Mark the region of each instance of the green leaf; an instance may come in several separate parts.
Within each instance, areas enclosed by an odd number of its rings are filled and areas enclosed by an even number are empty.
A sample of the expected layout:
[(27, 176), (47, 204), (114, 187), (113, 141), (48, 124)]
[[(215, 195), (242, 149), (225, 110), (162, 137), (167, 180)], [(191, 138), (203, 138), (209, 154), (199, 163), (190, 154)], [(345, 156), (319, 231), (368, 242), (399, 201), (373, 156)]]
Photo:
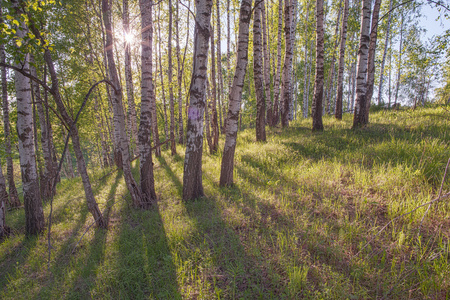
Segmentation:
[(13, 24), (16, 24), (14, 25), (19, 26), (20, 25), (18, 21), (17, 20), (13, 20)]
[(18, 39), (17, 41), (16, 39), (16, 43), (18, 47), (21, 47), (22, 43), (22, 41)]

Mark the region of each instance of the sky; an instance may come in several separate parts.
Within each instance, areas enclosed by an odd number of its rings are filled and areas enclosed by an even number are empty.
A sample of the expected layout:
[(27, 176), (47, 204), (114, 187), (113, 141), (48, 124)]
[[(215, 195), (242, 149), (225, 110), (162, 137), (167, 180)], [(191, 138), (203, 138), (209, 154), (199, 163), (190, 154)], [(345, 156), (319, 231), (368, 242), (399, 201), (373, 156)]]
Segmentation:
[(420, 21), (421, 26), (427, 29), (426, 38), (430, 38), (434, 35), (442, 34), (446, 30), (450, 30), (450, 20), (446, 20), (441, 12), (442, 17), (438, 20), (436, 19), (441, 15), (437, 8), (433, 6), (433, 7), (428, 4), (424, 4), (421, 11), (423, 16)]

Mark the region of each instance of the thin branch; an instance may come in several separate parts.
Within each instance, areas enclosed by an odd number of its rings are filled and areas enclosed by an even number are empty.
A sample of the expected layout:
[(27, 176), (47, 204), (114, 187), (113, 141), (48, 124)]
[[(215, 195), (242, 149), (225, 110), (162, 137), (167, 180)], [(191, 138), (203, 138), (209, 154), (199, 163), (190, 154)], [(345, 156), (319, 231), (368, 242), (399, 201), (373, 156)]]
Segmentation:
[[(438, 200), (441, 196), (443, 187), (447, 174), (448, 168), (450, 164), (450, 157), (449, 159), (446, 166), (444, 174), (440, 188), (438, 195)], [(432, 204), (430, 202), (430, 204), (427, 209), (422, 218), (421, 221), (419, 228), (419, 232), (420, 234), (420, 229), (425, 218)]]
[(397, 217), (393, 219), (389, 222), (380, 230), (375, 234), (373, 238), (362, 247), (352, 258), (356, 257), (359, 253), (367, 247), (380, 233), (392, 223), (396, 220), (400, 218), (410, 214), (423, 207), (434, 203), (447, 198), (450, 197), (450, 192), (447, 193), (439, 197), (434, 199), (431, 201), (421, 205), (412, 210)]

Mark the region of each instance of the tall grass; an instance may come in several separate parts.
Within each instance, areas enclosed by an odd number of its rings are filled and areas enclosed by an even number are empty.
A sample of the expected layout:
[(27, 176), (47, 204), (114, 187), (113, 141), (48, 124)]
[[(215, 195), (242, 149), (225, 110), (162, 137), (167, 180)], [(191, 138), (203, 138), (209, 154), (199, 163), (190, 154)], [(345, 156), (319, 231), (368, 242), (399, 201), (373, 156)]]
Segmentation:
[[(44, 235), (26, 240), (24, 234), (24, 217), (22, 209), (8, 212), (7, 220), (14, 234), (0, 244), (0, 299), (38, 298), (101, 299), (306, 299), (444, 298), (449, 296), (449, 205), (444, 201), (433, 206), (419, 229), (420, 221), (426, 208), (397, 220), (379, 235), (374, 235), (392, 219), (435, 197), (440, 186), (445, 165), (450, 155), (450, 127), (448, 113), (439, 107), (412, 111), (389, 112), (381, 111), (371, 114), (371, 124), (361, 130), (351, 130), (351, 116), (346, 115), (343, 121), (325, 118), (325, 132), (311, 133), (309, 120), (297, 120), (287, 129), (268, 129), (268, 143), (256, 143), (253, 130), (247, 129), (239, 134), (235, 166), (235, 186), (228, 188), (218, 188), (221, 153), (215, 155), (203, 154), (203, 178), (206, 197), (187, 203), (181, 201), (183, 156), (170, 156), (168, 151), (154, 161), (158, 205), (149, 211), (133, 210), (120, 172), (103, 177), (109, 170), (94, 172), (95, 194), (109, 220), (109, 230), (92, 228), (80, 239), (93, 221), (87, 210), (80, 179), (66, 180), (59, 185), (55, 201), (52, 239), (53, 253), (49, 272), (46, 260), (47, 243)], [(450, 179), (444, 182), (444, 191), (450, 190)], [(179, 146), (178, 154), (185, 150)]]

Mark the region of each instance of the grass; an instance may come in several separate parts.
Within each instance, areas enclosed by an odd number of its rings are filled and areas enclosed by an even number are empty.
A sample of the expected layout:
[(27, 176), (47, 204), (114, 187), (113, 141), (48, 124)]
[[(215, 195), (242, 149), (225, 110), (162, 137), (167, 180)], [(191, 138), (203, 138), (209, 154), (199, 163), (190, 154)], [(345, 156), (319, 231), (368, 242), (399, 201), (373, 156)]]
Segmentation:
[[(443, 201), (432, 206), (419, 232), (419, 227), (425, 208), (396, 221), (379, 235), (373, 236), (392, 219), (436, 197), (450, 152), (450, 126), (448, 113), (438, 107), (413, 111), (377, 112), (371, 115), (371, 125), (359, 130), (350, 130), (352, 116), (346, 115), (342, 122), (325, 117), (325, 132), (311, 133), (309, 120), (294, 121), (289, 129), (268, 129), (268, 143), (255, 143), (253, 130), (247, 129), (239, 134), (235, 166), (235, 186), (228, 188), (218, 188), (221, 154), (210, 155), (205, 152), (203, 162), (203, 181), (206, 197), (187, 203), (181, 201), (183, 156), (171, 156), (167, 150), (155, 162), (156, 187), (159, 199), (157, 207), (146, 212), (133, 209), (121, 174), (113, 173), (100, 180), (109, 170), (97, 171), (92, 178), (97, 200), (109, 219), (109, 230), (90, 228), (77, 246), (81, 237), (93, 220), (84, 201), (80, 179), (65, 180), (58, 187), (58, 194), (55, 199), (52, 235), (53, 252), (49, 272), (47, 268), (47, 235), (27, 239), (24, 235), (24, 210), (10, 211), (6, 218), (14, 234), (0, 244), (0, 299), (38, 298), (99, 299), (379, 299), (443, 299), (450, 296), (449, 228), (449, 202)], [(444, 192), (450, 189), (449, 178), (444, 182)], [(50, 208), (46, 203), (45, 212), (47, 216)], [(184, 153), (184, 149), (178, 146), (178, 153)], [(356, 255), (372, 239), (368, 246)]]

